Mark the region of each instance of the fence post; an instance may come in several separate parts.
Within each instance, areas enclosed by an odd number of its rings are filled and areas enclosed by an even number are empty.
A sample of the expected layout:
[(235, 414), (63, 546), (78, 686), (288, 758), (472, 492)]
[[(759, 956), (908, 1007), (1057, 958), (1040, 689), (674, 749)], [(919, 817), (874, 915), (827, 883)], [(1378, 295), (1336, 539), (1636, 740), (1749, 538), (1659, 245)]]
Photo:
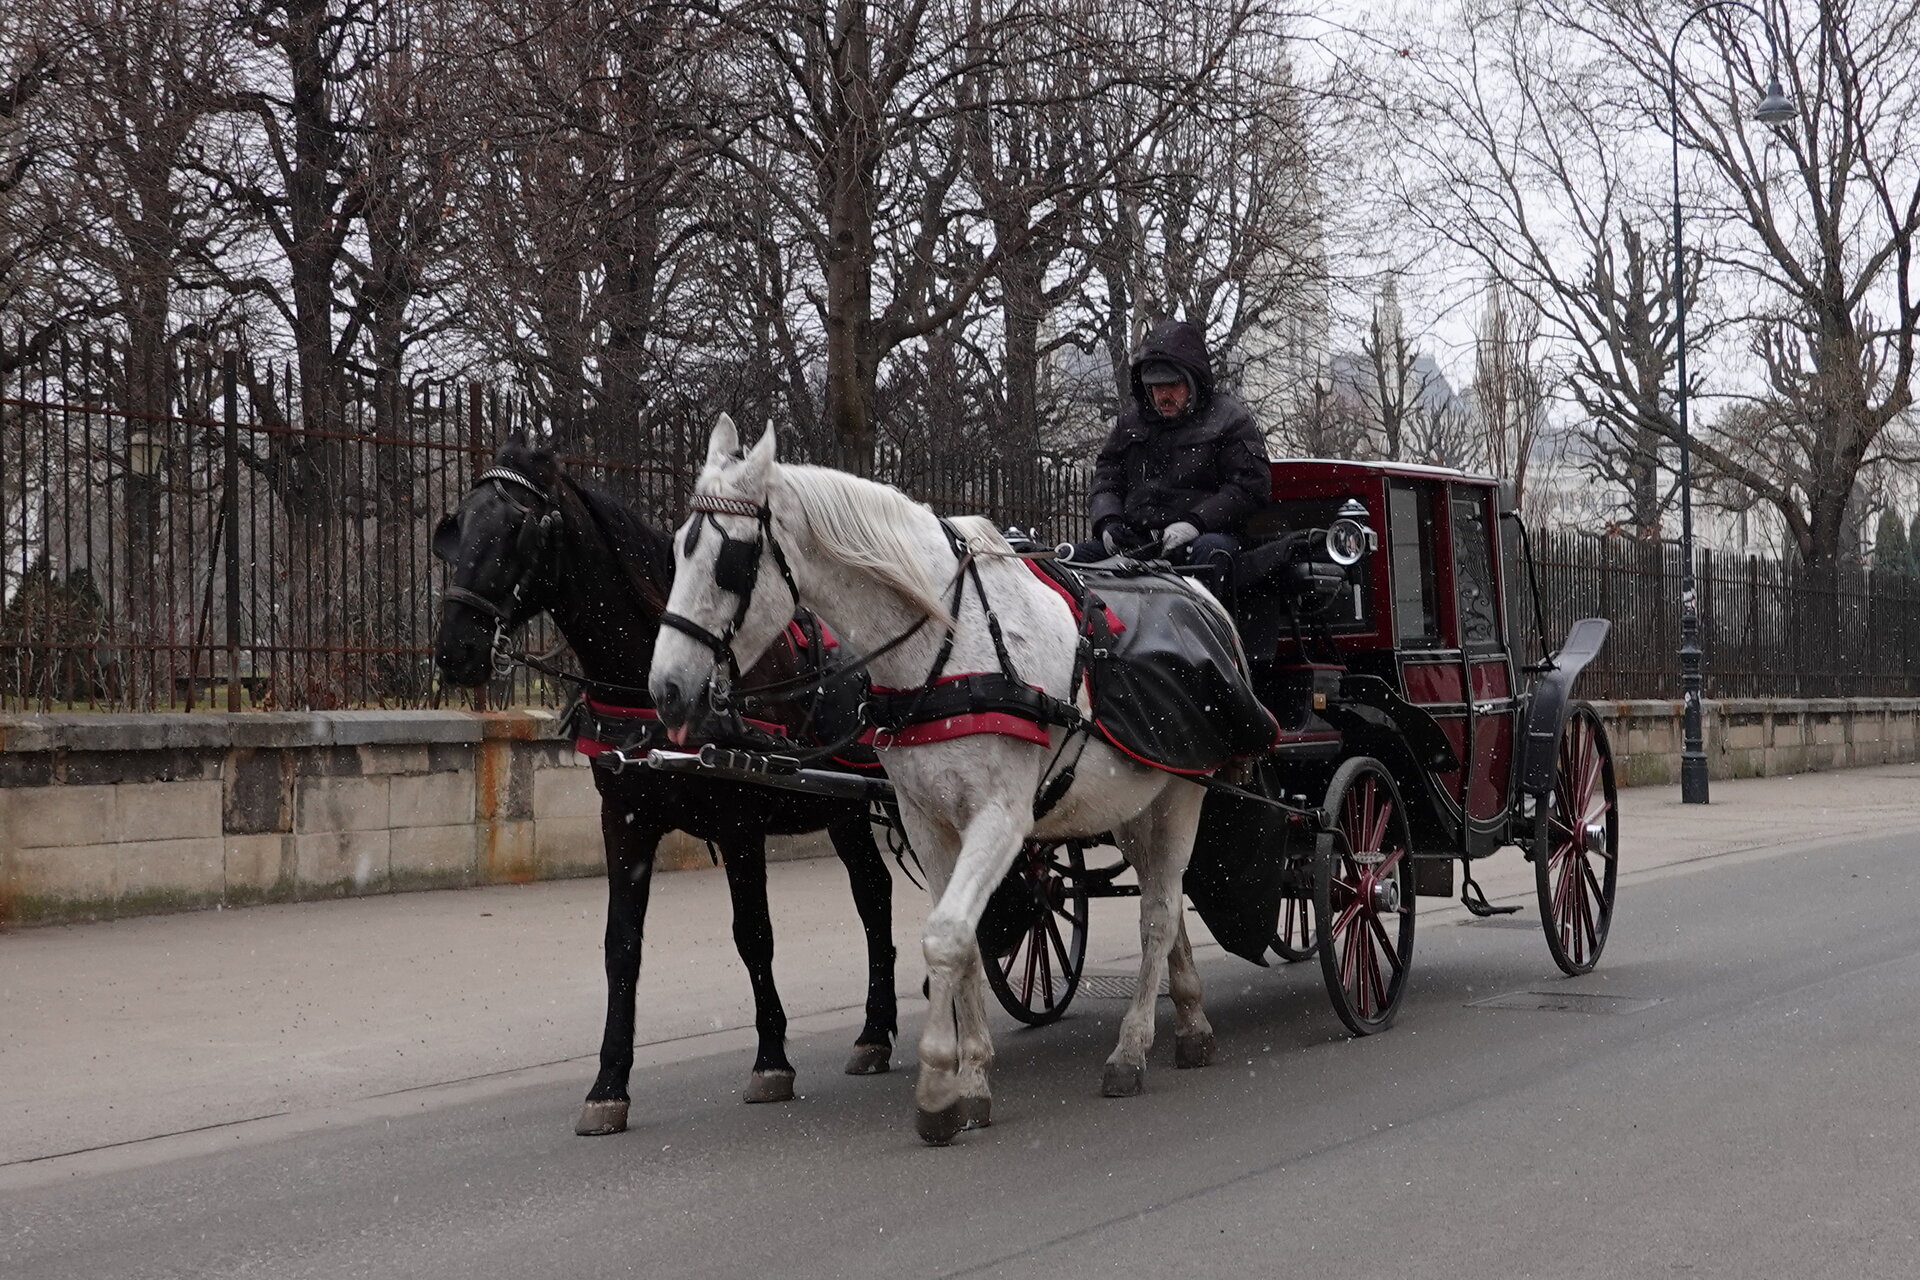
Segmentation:
[(222, 354), (222, 389), (224, 408), (223, 475), (222, 514), (224, 525), (226, 640), (228, 675), (227, 710), (236, 713), (241, 710), (240, 639), (240, 597), (238, 507), (239, 468), (238, 449), (237, 354), (230, 350)]
[[(1710, 678), (1716, 672), (1719, 659), (1719, 648), (1716, 642), (1717, 622), (1713, 570), (1713, 554), (1710, 546), (1701, 546), (1698, 550), (1700, 569), (1698, 576), (1700, 599), (1700, 640), (1703, 666)], [(1715, 696), (1724, 697), (1726, 693), (1722, 692)], [(1703, 697), (1708, 695), (1703, 687)]]
[(468, 389), (468, 443), (471, 465), (471, 483), (478, 484), (480, 477), (486, 469), (486, 461), (481, 408), (482, 387), (480, 382), (472, 381)]

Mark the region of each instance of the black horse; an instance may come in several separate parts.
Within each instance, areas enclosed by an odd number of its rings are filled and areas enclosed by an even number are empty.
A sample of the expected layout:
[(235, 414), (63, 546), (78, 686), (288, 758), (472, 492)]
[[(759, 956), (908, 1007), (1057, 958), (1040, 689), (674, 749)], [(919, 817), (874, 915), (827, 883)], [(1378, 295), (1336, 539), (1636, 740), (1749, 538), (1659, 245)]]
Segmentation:
[[(436, 646), (436, 663), (449, 682), (470, 687), (487, 681), (505, 637), (543, 610), (550, 614), (576, 655), (585, 679), (579, 734), (589, 745), (656, 731), (644, 690), (674, 565), (670, 539), (602, 490), (563, 471), (550, 451), (516, 441), (500, 450), (491, 469), (435, 531), (433, 550), (452, 570)], [(721, 851), (733, 903), (735, 940), (755, 996), (758, 1049), (745, 1097), (749, 1102), (791, 1099), (795, 1072), (784, 1050), (786, 1019), (772, 976), (773, 941), (766, 889), (765, 837), (826, 829), (848, 872), (869, 949), (866, 1018), (845, 1071), (854, 1075), (887, 1071), (896, 1027), (890, 874), (874, 841), (866, 803), (674, 776), (641, 767), (595, 768), (610, 891), (605, 946), (608, 1004), (599, 1070), (575, 1128), (582, 1135), (609, 1134), (626, 1128), (642, 936), (656, 845), (676, 828), (711, 842)], [(743, 688), (788, 679), (825, 663), (819, 627), (810, 621), (743, 678)], [(755, 718), (817, 738), (822, 700), (811, 697), (755, 711)], [(858, 715), (856, 701), (836, 718), (850, 726)]]

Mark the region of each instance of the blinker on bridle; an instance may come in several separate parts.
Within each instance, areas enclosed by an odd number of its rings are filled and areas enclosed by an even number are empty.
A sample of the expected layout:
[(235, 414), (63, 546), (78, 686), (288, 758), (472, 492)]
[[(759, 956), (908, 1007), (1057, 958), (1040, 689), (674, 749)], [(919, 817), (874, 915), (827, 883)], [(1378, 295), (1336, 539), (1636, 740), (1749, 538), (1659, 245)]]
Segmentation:
[(495, 677), (511, 675), (514, 659), (507, 639), (512, 616), (520, 604), (527, 583), (546, 551), (552, 527), (560, 517), (548, 494), (527, 477), (509, 468), (496, 466), (482, 473), (474, 485), (475, 491), (489, 482), (499, 482), (504, 497), (508, 485), (524, 488), (539, 500), (538, 507), (522, 509), (523, 519), (515, 537), (513, 559), (516, 570), (508, 599), (503, 606), (467, 588), (449, 584), (442, 592), (443, 601), (464, 604), (495, 620), (489, 658)]
[[(710, 525), (721, 543), (714, 565), (714, 584), (738, 599), (734, 614), (718, 635), (672, 610), (661, 613), (661, 623), (685, 634), (707, 649), (727, 674), (729, 688), (740, 680), (741, 670), (732, 645), (750, 610), (765, 553), (770, 552), (796, 607), (801, 596), (788, 562), (772, 530), (769, 505), (720, 495), (695, 493), (689, 500), (689, 510), (694, 513), (682, 541), (682, 553), (690, 557), (700, 544), (705, 528)], [(724, 514), (755, 519), (759, 536), (743, 539), (731, 537), (716, 517)], [(710, 688), (709, 698), (717, 711), (726, 711), (726, 689)]]

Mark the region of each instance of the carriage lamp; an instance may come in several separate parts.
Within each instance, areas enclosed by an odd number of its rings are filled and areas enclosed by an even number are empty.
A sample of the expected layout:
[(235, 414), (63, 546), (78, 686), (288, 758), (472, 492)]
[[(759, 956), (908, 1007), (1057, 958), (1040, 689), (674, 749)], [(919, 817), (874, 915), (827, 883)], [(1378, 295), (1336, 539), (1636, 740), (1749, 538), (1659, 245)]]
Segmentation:
[(1349, 517), (1343, 516), (1328, 529), (1326, 536), (1327, 554), (1333, 562), (1343, 567), (1351, 567), (1377, 547), (1377, 536), (1372, 529)]
[(1377, 532), (1362, 522), (1366, 516), (1364, 505), (1350, 499), (1341, 509), (1340, 516), (1327, 531), (1325, 541), (1328, 557), (1335, 563), (1347, 569), (1352, 597), (1353, 616), (1357, 619), (1364, 614), (1363, 591), (1360, 578), (1351, 570), (1368, 554), (1378, 548)]

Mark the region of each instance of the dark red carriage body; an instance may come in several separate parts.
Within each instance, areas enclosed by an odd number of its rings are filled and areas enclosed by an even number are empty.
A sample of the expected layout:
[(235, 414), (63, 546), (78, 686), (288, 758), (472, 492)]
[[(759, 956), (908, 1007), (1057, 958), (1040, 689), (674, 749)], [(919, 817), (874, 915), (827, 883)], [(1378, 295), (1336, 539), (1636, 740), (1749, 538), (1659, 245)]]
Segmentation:
[[(1351, 572), (1359, 580), (1342, 599), (1330, 600), (1317, 618), (1294, 619), (1280, 601), (1269, 601), (1265, 616), (1245, 618), (1243, 630), (1270, 702), (1299, 716), (1298, 694), (1315, 672), (1352, 673), (1382, 678), (1399, 697), (1431, 717), (1451, 751), (1452, 767), (1432, 768), (1429, 781), (1400, 776), (1402, 789), (1430, 794), (1450, 827), (1464, 821), (1472, 856), (1506, 843), (1519, 728), (1520, 686), (1508, 625), (1509, 569), (1500, 542), (1500, 488), (1494, 479), (1439, 468), (1399, 464), (1288, 460), (1272, 464), (1274, 502), (1254, 518), (1247, 531), (1255, 541), (1309, 527), (1325, 527), (1358, 502), (1379, 546)], [(1322, 674), (1317, 682), (1335, 704), (1340, 694)], [(1243, 614), (1260, 611), (1259, 591), (1254, 590)], [(1439, 844), (1455, 853), (1455, 840)]]
[[(1563, 744), (1574, 680), (1605, 639), (1607, 623), (1583, 621), (1546, 663), (1522, 669), (1508, 619), (1538, 617), (1508, 605), (1528, 589), (1523, 529), (1493, 478), (1420, 465), (1289, 459), (1272, 464), (1271, 502), (1250, 520), (1227, 592), (1261, 697), (1286, 730), (1278, 748), (1248, 769), (1243, 789), (1295, 806), (1292, 815), (1241, 794), (1217, 791), (1209, 797), (1186, 882), (1189, 895), (1223, 947), (1257, 962), (1270, 950), (1292, 960), (1320, 950), (1342, 1019), (1358, 1033), (1383, 1027), (1397, 1005), (1411, 940), (1411, 895), (1452, 895), (1455, 867), (1517, 842), (1539, 853), (1551, 813), (1568, 812)], [(1564, 875), (1542, 891), (1551, 939), (1591, 938), (1563, 967), (1584, 972), (1604, 938), (1604, 918), (1585, 931)], [(1568, 841), (1606, 847), (1606, 885), (1590, 899), (1610, 912), (1615, 820), (1608, 799), (1604, 828), (1563, 814), (1555, 866), (1573, 866)], [(1320, 920), (1338, 921), (1337, 957), (1311, 937)], [(1605, 742), (1591, 711), (1580, 711), (1582, 741)], [(1491, 912), (1469, 875), (1461, 887), (1470, 909)]]

